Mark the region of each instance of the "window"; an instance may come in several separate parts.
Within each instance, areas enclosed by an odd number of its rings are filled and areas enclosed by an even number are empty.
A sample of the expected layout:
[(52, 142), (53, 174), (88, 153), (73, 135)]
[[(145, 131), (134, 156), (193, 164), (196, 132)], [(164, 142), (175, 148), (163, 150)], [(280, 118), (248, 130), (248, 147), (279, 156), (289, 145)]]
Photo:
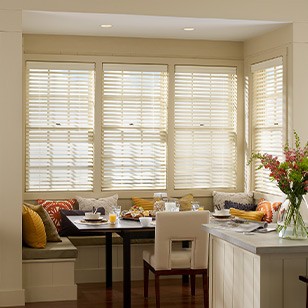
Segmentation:
[(26, 165), (26, 191), (84, 191), (93, 189), (93, 145), (94, 123), (94, 64), (70, 63), (33, 62), (27, 62), (26, 67)]
[[(252, 78), (252, 95), (253, 107), (252, 111), (253, 129), (253, 152), (268, 153), (281, 159), (283, 155), (283, 72), (282, 57), (281, 57), (255, 64), (251, 66)], [(271, 193), (280, 192), (273, 181), (272, 183), (269, 178), (269, 171), (263, 168), (258, 170), (259, 162), (255, 163), (254, 183), (256, 191)]]
[(237, 79), (236, 68), (230, 67), (181, 66), (175, 66), (175, 126), (174, 177), (174, 189), (197, 188), (236, 188), (237, 137)]
[(167, 90), (168, 86), (167, 65), (103, 64), (103, 97), (102, 120), (102, 189), (166, 189), (166, 167), (167, 113)]

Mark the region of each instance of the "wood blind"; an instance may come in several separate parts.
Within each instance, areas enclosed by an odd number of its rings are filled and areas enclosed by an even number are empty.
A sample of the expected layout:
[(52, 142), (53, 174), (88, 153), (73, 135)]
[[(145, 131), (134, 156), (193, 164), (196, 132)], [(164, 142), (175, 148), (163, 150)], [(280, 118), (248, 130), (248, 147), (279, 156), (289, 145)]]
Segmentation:
[(93, 145), (94, 123), (94, 64), (73, 63), (37, 62), (27, 62), (26, 67), (26, 160), (26, 191), (87, 191), (93, 189)]
[(236, 68), (232, 67), (181, 66), (175, 66), (175, 136), (174, 143), (175, 147), (174, 154), (174, 189), (199, 188), (236, 188), (237, 138), (237, 79)]
[(144, 65), (122, 64), (103, 64), (103, 97), (102, 120), (102, 189), (166, 189), (166, 151), (167, 129), (167, 100), (168, 78), (166, 65)]
[[(267, 153), (277, 157), (281, 160), (283, 156), (283, 72), (282, 57), (281, 57), (255, 64), (251, 66), (253, 87), (252, 88), (253, 112), (252, 116), (253, 120), (253, 152)], [(269, 177), (270, 171), (263, 168), (258, 170), (259, 162), (256, 161), (254, 166), (255, 168), (254, 176), (255, 190), (257, 191), (269, 193), (278, 193), (279, 189), (276, 186), (276, 182), (270, 181)]]

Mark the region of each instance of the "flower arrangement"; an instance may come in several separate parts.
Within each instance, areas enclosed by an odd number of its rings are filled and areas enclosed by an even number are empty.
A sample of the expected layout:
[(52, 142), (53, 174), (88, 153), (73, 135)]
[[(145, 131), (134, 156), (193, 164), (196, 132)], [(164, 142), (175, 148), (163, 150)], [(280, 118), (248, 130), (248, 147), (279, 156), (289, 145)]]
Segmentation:
[[(286, 196), (289, 201), (289, 206), (285, 213), (282, 212), (286, 209), (280, 210), (282, 211), (281, 215), (284, 215), (284, 224), (278, 224), (277, 230), (278, 230), (280, 236), (291, 238), (308, 238), (308, 232), (301, 215), (299, 211), (300, 206), (304, 198), (303, 196), (308, 192), (308, 142), (302, 149), (300, 146), (300, 139), (297, 133), (294, 131), (295, 141), (295, 148), (290, 148), (288, 142), (286, 144), (284, 148), (285, 162), (279, 162), (277, 157), (267, 154), (253, 153), (248, 163), (249, 164), (256, 159), (260, 159), (261, 163), (258, 169), (265, 168), (270, 170), (270, 177), (273, 181), (277, 180), (277, 185)], [(289, 228), (289, 235), (284, 236), (287, 232)]]

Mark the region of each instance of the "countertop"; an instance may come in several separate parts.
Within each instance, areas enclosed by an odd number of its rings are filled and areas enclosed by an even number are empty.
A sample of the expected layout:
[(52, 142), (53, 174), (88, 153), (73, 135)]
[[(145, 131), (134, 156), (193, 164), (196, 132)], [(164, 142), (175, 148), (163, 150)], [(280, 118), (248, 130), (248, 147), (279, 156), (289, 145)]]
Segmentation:
[(279, 253), (277, 254), (288, 253), (308, 253), (308, 240), (295, 240), (285, 239), (279, 238), (277, 232), (261, 233), (252, 232), (248, 234), (245, 234), (233, 231), (221, 230), (216, 225), (210, 224), (203, 224), (202, 229), (212, 235), (244, 249), (258, 255), (265, 254), (272, 254)]

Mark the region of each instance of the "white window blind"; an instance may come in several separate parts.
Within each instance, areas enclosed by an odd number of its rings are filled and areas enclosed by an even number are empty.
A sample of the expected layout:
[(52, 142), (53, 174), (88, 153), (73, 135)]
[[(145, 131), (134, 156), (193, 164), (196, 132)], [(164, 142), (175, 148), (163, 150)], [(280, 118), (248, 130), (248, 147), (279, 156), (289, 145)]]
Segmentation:
[(237, 135), (236, 125), (237, 111), (237, 79), (236, 68), (232, 67), (175, 66), (175, 135), (174, 166), (175, 170), (174, 177), (174, 189), (197, 188), (214, 188), (218, 187), (231, 188), (236, 188)]
[[(283, 156), (283, 72), (282, 57), (272, 59), (251, 66), (253, 87), (252, 91), (253, 109), (253, 152), (267, 153), (277, 157), (281, 160)], [(261, 162), (255, 161), (255, 173), (254, 177), (255, 189), (257, 191), (269, 193), (275, 193), (279, 192), (275, 182), (270, 181), (269, 177), (270, 171), (263, 168), (258, 170), (257, 168)]]
[(80, 191), (93, 189), (93, 147), (94, 113), (94, 64), (76, 63), (34, 62), (27, 62), (26, 67), (26, 191)]
[(102, 123), (102, 189), (166, 189), (166, 151), (167, 129), (166, 119), (167, 115), (167, 94), (168, 78), (166, 65), (144, 65), (122, 64), (103, 64), (103, 100)]

